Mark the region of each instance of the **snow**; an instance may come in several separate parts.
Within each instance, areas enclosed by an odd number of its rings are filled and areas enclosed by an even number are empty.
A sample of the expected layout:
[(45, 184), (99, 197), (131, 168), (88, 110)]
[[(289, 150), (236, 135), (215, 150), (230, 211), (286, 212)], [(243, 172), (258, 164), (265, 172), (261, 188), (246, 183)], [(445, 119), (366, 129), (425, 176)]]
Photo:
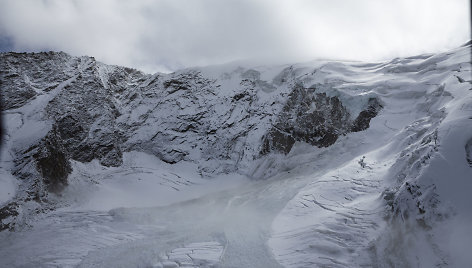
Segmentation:
[(105, 211), (120, 207), (143, 207), (164, 206), (203, 196), (209, 193), (232, 188), (248, 182), (248, 178), (242, 175), (234, 174), (222, 175), (210, 180), (202, 178), (198, 173), (197, 166), (191, 163), (181, 162), (173, 165), (163, 162), (155, 156), (140, 152), (126, 152), (124, 156), (124, 164), (119, 167), (105, 167), (100, 165), (97, 160), (87, 163), (73, 162), (74, 170), (69, 179), (69, 185), (57, 200), (72, 205), (66, 210), (82, 210)]
[[(127, 107), (123, 105), (118, 123), (135, 122), (140, 128), (133, 128), (128, 144), (143, 142), (141, 147), (130, 147), (123, 155), (123, 164), (118, 167), (104, 167), (96, 160), (86, 163), (72, 161), (73, 170), (67, 187), (60, 194), (51, 194), (50, 201), (56, 209), (33, 217), (23, 230), (0, 233), (0, 266), (11, 267), (329, 267), (465, 267), (472, 262), (468, 249), (472, 248), (471, 223), (472, 169), (467, 161), (467, 147), (472, 138), (472, 98), (471, 83), (470, 50), (467, 46), (445, 53), (371, 64), (320, 61), (291, 65), (266, 66), (244, 63), (193, 69), (216, 81), (217, 87), (202, 91), (207, 95), (192, 100), (181, 97), (182, 92), (159, 96), (167, 99), (158, 106), (153, 98), (138, 98)], [(297, 141), (288, 155), (273, 153), (253, 160), (260, 138), (272, 125), (286, 98), (293, 81), (302, 81), (306, 87), (314, 86), (331, 96), (338, 96), (353, 116), (357, 115), (371, 97), (379, 98), (384, 106), (367, 130), (342, 136), (331, 146), (319, 149)], [(241, 85), (243, 78), (258, 84), (255, 103), (263, 108), (261, 114), (234, 128), (229, 128), (215, 139), (240, 133), (251, 123), (255, 126), (244, 141), (238, 141), (227, 160), (209, 157), (220, 152), (218, 146), (202, 153), (190, 146), (202, 141), (193, 133), (173, 132), (175, 139), (182, 140), (180, 147), (190, 152), (183, 161), (172, 164), (164, 162), (157, 156), (165, 144), (149, 148), (145, 142), (158, 135), (159, 128), (173, 114), (192, 115), (192, 103), (212, 99), (213, 106), (198, 105), (198, 109), (213, 109), (206, 120), (220, 132), (222, 125), (236, 124), (253, 106), (238, 105), (230, 110), (222, 100), (241, 92), (252, 93), (253, 87)], [(47, 103), (78, 74), (72, 73), (67, 80), (48, 93), (42, 93), (27, 105), (4, 114), (7, 128), (0, 169), (0, 203), (9, 202), (18, 190), (19, 181), (10, 174), (15, 148), (24, 148), (43, 136), (51, 127), (41, 113)], [(109, 85), (109, 74), (115, 67), (99, 64), (97, 71), (102, 85)], [(218, 167), (234, 163), (238, 169), (219, 172)], [(80, 64), (80, 71), (93, 65), (85, 57)], [(148, 86), (158, 80), (161, 74), (147, 77)], [(149, 90), (140, 94), (158, 95), (163, 92)], [(212, 176), (203, 176), (202, 166), (207, 168)], [(274, 86), (282, 77), (287, 79), (285, 84)], [(36, 203), (31, 201), (25, 204), (35, 209)], [(274, 90), (264, 87), (265, 83), (272, 85)], [(185, 125), (172, 126), (178, 130)]]
[(383, 208), (380, 195), (383, 187), (381, 176), (387, 172), (391, 159), (382, 159), (374, 152), (364, 155), (365, 168), (359, 164), (360, 157), (350, 161), (345, 165), (322, 176), (313, 178), (312, 182), (301, 190), (287, 205), (276, 218), (272, 226), (274, 231), (272, 237), (269, 241), (269, 246), (274, 249), (275, 258), (285, 267), (332, 266), (349, 267), (357, 267), (365, 265), (372, 265), (368, 256), (371, 238), (378, 236), (385, 225), (380, 217)]
[(193, 243), (186, 245), (183, 247), (174, 249), (165, 255), (160, 257), (161, 261), (153, 265), (153, 267), (211, 267), (218, 263), (220, 260), (224, 250), (224, 247), (220, 243), (216, 242), (199, 242), (197, 243)]
[[(370, 145), (374, 150), (363, 153), (367, 165), (364, 169), (359, 163), (361, 154), (349, 161), (343, 167), (335, 169), (320, 177), (316, 177), (292, 199), (275, 219), (272, 225), (272, 236), (269, 243), (277, 260), (286, 267), (304, 267), (319, 266), (342, 267), (381, 266), (388, 264), (397, 267), (428, 267), (439, 266), (464, 267), (472, 262), (472, 258), (463, 250), (472, 246), (472, 238), (466, 228), (472, 221), (470, 206), (470, 191), (472, 187), (472, 170), (466, 160), (465, 147), (472, 134), (470, 121), (472, 97), (470, 83), (462, 83), (451, 73), (443, 70), (456, 70), (466, 77), (471, 77), (470, 66), (461, 72), (464, 65), (463, 60), (468, 61), (470, 50), (462, 48), (455, 51), (452, 58), (445, 54), (422, 59), (414, 59), (405, 66), (400, 59), (398, 68), (387, 65), (376, 68), (357, 66), (356, 71), (350, 74), (350, 83), (342, 87), (359, 88), (381, 95), (385, 107), (373, 121), (371, 128), (364, 132), (366, 141), (362, 142), (364, 149)], [(402, 213), (402, 218), (389, 218), (384, 201), (395, 197), (387, 194), (397, 191), (395, 209), (408, 214), (416, 214), (419, 208), (425, 211), (409, 217)], [(368, 83), (351, 77), (363, 76), (362, 72), (377, 72), (383, 69), (395, 70), (395, 80), (389, 76), (368, 76)], [(379, 139), (370, 134), (372, 129), (385, 130), (387, 135)], [(409, 185), (416, 185), (421, 192), (409, 194)], [(423, 71), (417, 72), (420, 66), (429, 66)], [(419, 226), (415, 221), (422, 222), (427, 228)]]
[(3, 169), (0, 169), (0, 205), (2, 205), (6, 203), (14, 197), (16, 193), (17, 187), (16, 178), (7, 171)]

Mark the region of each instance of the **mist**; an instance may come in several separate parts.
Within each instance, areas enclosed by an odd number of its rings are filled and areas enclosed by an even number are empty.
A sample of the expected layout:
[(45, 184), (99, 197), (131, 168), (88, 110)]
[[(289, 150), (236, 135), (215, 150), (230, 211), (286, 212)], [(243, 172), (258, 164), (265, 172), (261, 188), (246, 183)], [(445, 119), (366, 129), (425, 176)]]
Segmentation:
[(289, 62), (306, 61), (319, 58), (367, 61), (377, 61), (429, 52), (438, 52), (458, 46), (470, 39), (469, 1), (463, 0), (441, 1), (373, 1), (369, 0), (353, 1), (338, 0), (334, 1), (310, 1), (304, 0), (288, 1), (250, 0), (234, 1), (203, 0), (199, 1), (163, 0), (117, 1), (113, 0), (97, 1), (68, 1), (50, 0), (38, 1), (28, 0), (24, 1), (4, 0), (0, 2), (0, 51), (64, 51), (76, 56), (88, 55), (106, 63), (132, 67), (148, 72), (168, 72), (187, 67), (217, 64), (238, 60), (257, 59), (275, 59)]

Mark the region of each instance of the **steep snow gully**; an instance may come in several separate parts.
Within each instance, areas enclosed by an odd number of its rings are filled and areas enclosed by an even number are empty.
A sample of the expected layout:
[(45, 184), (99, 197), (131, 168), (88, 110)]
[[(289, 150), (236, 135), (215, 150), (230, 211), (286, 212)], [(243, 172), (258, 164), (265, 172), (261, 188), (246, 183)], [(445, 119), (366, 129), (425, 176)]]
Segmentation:
[(103, 64), (90, 57), (73, 57), (63, 53), (1, 53), (0, 80), (4, 102), (2, 106), (6, 130), (0, 160), (0, 267), (468, 267), (472, 261), (469, 251), (472, 246), (472, 195), (472, 85), (471, 48), (469, 44), (443, 53), (396, 59), (381, 63), (337, 62), (319, 61), (283, 66), (260, 66), (248, 64), (234, 64), (182, 70), (174, 73), (149, 75), (133, 69)]

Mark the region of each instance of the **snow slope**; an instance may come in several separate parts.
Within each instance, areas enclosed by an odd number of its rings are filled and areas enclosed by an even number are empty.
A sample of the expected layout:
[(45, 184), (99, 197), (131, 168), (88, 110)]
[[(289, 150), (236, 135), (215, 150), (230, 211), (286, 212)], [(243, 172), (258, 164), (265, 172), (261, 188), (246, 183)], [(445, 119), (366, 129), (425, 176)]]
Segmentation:
[[(349, 71), (341, 71), (338, 75), (347, 81), (349, 87), (362, 89), (382, 96), (384, 109), (372, 122), (371, 127), (362, 134), (364, 140), (357, 149), (358, 155), (339, 168), (319, 177), (313, 177), (312, 182), (302, 189), (285, 207), (272, 224), (273, 232), (269, 243), (277, 260), (286, 267), (360, 267), (364, 266), (385, 267), (465, 267), (472, 263), (472, 259), (465, 249), (470, 248), (472, 239), (466, 226), (471, 224), (470, 193), (472, 186), (472, 170), (466, 155), (466, 145), (472, 136), (471, 111), (472, 97), (471, 82), (470, 45), (443, 54), (393, 61), (387, 64), (373, 65), (352, 65), (344, 67), (351, 71), (349, 77), (344, 76)], [(374, 148), (362, 151), (366, 145)]]
[(3, 52), (1, 79), (9, 105), (3, 112), (7, 128), (0, 166), (0, 220), (6, 230), (0, 233), (0, 266), (11, 267), (387, 267), (463, 267), (472, 262), (467, 251), (472, 245), (469, 229), (472, 222), (469, 193), (472, 187), (472, 75), (470, 44), (448, 52), (393, 60), (382, 63), (337, 62), (321, 61), (282, 66), (226, 65), (182, 70), (172, 74), (144, 74), (136, 70), (100, 63), (89, 57), (75, 58), (62, 53), (17, 54)]

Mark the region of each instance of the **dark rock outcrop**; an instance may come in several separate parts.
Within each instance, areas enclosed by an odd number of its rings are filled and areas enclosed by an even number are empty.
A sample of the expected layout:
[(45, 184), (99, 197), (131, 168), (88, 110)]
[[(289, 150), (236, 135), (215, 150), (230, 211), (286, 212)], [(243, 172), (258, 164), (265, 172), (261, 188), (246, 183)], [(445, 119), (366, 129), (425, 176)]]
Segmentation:
[(466, 144), (465, 146), (466, 160), (469, 166), (472, 167), (472, 138), (470, 138)]
[(14, 228), (15, 223), (7, 220), (11, 218), (15, 217), (19, 215), (18, 210), (18, 204), (15, 202), (11, 202), (6, 205), (0, 208), (0, 231), (7, 230), (5, 229), (11, 230), (15, 229)]
[(49, 191), (57, 192), (67, 185), (67, 177), (72, 170), (69, 160), (65, 152), (65, 149), (61, 141), (56, 132), (53, 130), (48, 135), (37, 147), (37, 151), (33, 155), (38, 169), (43, 179), (44, 184), (46, 185)]
[(335, 143), (339, 136), (352, 132), (362, 131), (368, 128), (371, 119), (376, 116), (378, 112), (382, 107), (376, 98), (369, 99), (368, 106), (365, 110), (361, 111), (357, 118), (351, 123), (350, 115), (346, 108), (337, 96), (330, 97), (325, 93), (317, 93), (315, 87), (305, 88), (301, 84), (297, 84), (290, 94), (289, 98), (282, 111), (277, 122), (264, 138), (260, 154), (264, 155), (272, 151), (276, 151), (288, 154), (296, 141), (302, 141), (317, 147), (327, 147)]
[(352, 124), (352, 125), (350, 129), (351, 132), (357, 132), (365, 130), (369, 127), (371, 119), (374, 118), (383, 107), (380, 103), (376, 98), (370, 98), (368, 102), (368, 106), (366, 110), (361, 111), (357, 117)]
[[(29, 88), (20, 86), (18, 91), (8, 91), (4, 93), (3, 94), (3, 102), (1, 106), (3, 110), (7, 110), (17, 108), (22, 106), (26, 103), (32, 99), (37, 95), (35, 91)], [(1, 85), (0, 83), (0, 87), (4, 87)]]

